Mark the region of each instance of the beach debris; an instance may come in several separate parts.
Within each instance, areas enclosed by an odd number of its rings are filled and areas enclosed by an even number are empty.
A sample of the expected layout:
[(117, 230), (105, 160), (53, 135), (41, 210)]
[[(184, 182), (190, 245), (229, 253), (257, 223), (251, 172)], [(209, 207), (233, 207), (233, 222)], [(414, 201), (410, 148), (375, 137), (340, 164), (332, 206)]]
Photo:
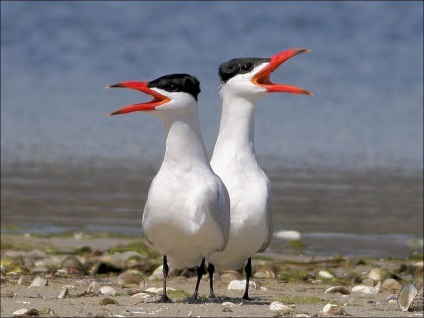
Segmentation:
[(325, 305), (322, 311), (322, 312), (324, 315), (325, 316), (347, 316), (347, 314), (343, 307), (341, 307), (337, 305), (328, 303), (328, 304)]
[(134, 298), (147, 299), (152, 297), (151, 294), (142, 292), (134, 294), (130, 297)]
[(100, 291), (101, 285), (100, 283), (96, 281), (92, 281), (88, 287), (87, 291), (90, 293), (98, 293)]
[(126, 286), (131, 285), (139, 285), (144, 279), (144, 275), (141, 271), (134, 269), (129, 269), (121, 273), (117, 278), (117, 283), (120, 285)]
[(84, 275), (86, 271), (85, 267), (81, 261), (76, 257), (71, 255), (72, 256), (68, 256), (62, 261), (61, 266), (61, 270), (60, 268), (59, 272), (63, 272), (67, 274)]
[[(227, 289), (232, 290), (245, 290), (246, 286), (246, 280), (234, 280), (230, 282), (227, 288)], [(260, 285), (259, 282), (252, 280), (250, 280), (249, 283), (249, 289), (260, 289)]]
[(66, 287), (62, 287), (62, 288), (57, 298), (60, 299), (66, 298), (68, 295), (69, 289)]
[(334, 294), (339, 293), (343, 295), (347, 295), (351, 293), (350, 290), (343, 286), (333, 286), (325, 290), (325, 294), (331, 293)]
[(377, 285), (375, 287), (363, 285), (359, 285), (352, 287), (352, 291), (353, 293), (372, 294), (378, 294), (381, 290), (381, 281), (379, 281)]
[(220, 305), (223, 306), (232, 307), (237, 306), (232, 302), (224, 302)]
[(397, 303), (399, 308), (404, 312), (409, 311), (423, 311), (423, 289), (422, 284), (419, 291), (413, 283), (409, 282), (404, 284), (401, 289), (398, 295), (398, 301)]
[(41, 287), (48, 286), (48, 280), (45, 278), (41, 276), (36, 276), (28, 288), (35, 287)]
[(253, 277), (257, 279), (264, 279), (275, 278), (275, 276), (276, 276), (274, 271), (268, 267), (264, 267), (266, 266), (256, 269), (258, 270), (254, 273)]
[(322, 270), (318, 272), (318, 276), (321, 278), (327, 279), (331, 279), (334, 278), (334, 275), (330, 272), (326, 270)]
[(106, 297), (107, 298), (103, 298), (99, 303), (99, 305), (107, 305), (111, 304), (116, 305), (120, 305), (116, 300)]
[(115, 295), (117, 292), (118, 291), (113, 288), (114, 287), (108, 286), (102, 286), (100, 289), (100, 293), (102, 294)]
[(224, 307), (222, 310), (222, 312), (233, 312), (233, 310), (232, 309), (228, 307)]
[(293, 305), (286, 305), (279, 301), (274, 301), (270, 304), (269, 308), (270, 310), (275, 311), (284, 311), (285, 313), (289, 313), (294, 311), (295, 306)]
[(12, 313), (13, 316), (18, 317), (23, 316), (21, 317), (35, 316), (39, 316), (39, 312), (35, 309), (21, 308)]

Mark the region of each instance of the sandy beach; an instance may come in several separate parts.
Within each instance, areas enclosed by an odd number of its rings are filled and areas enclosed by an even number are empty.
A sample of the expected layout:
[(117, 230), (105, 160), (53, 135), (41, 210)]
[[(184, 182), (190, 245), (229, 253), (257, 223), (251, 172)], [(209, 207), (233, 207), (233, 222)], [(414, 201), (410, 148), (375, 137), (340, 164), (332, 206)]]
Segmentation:
[[(162, 284), (160, 272), (155, 274), (155, 270), (161, 263), (161, 257), (147, 247), (142, 239), (135, 237), (113, 237), (101, 234), (75, 234), (45, 237), (32, 235), (2, 235), (1, 317), (40, 315), (44, 317), (265, 317), (307, 317), (330, 316), (373, 317), (422, 317), (423, 311), (400, 311), (396, 300), (401, 286), (407, 282), (422, 283), (422, 254), (418, 253), (408, 258), (396, 259), (348, 258), (341, 255), (336, 257), (312, 256), (291, 251), (287, 254), (258, 254), (254, 259), (254, 277), (250, 292), (251, 301), (241, 301), (242, 290), (227, 289), (231, 281), (243, 279), (239, 271), (219, 271), (215, 278), (215, 299), (210, 300), (206, 275), (200, 286), (200, 297), (197, 303), (187, 303), (186, 299), (193, 291), (195, 280), (193, 269), (172, 270), (168, 281), (169, 295), (173, 302), (165, 304), (155, 303)], [(360, 285), (369, 287), (358, 292), (353, 290)], [(332, 286), (335, 292), (328, 291)]]

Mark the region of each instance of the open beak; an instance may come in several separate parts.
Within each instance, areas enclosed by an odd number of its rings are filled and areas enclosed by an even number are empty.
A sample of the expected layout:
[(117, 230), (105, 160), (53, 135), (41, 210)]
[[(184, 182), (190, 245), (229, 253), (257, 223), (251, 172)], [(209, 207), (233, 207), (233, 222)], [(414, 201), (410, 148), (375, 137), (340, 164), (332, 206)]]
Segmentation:
[(153, 96), (153, 100), (149, 102), (144, 103), (140, 103), (126, 106), (113, 112), (107, 115), (109, 116), (128, 113), (136, 111), (145, 111), (154, 110), (156, 107), (161, 105), (170, 101), (168, 97), (157, 92), (153, 90), (148, 87), (148, 82), (138, 82), (131, 81), (127, 82), (124, 82), (107, 86), (106, 88), (110, 88), (119, 87), (134, 89), (147, 94)]
[(287, 93), (300, 94), (313, 95), (311, 92), (295, 86), (287, 84), (275, 84), (270, 81), (270, 76), (273, 71), (286, 61), (297, 54), (311, 51), (307, 49), (291, 49), (279, 53), (271, 57), (268, 65), (259, 72), (253, 76), (251, 80), (253, 84), (257, 85), (264, 88), (269, 92), (283, 92)]

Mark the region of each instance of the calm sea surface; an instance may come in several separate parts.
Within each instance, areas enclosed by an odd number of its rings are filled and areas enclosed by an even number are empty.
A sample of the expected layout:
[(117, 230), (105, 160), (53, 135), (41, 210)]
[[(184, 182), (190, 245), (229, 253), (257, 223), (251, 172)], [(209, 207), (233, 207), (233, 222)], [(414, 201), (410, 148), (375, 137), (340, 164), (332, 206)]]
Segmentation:
[[(2, 232), (27, 232), (104, 231), (140, 234), (142, 212), (148, 187), (159, 166), (163, 152), (163, 129), (157, 119), (142, 113), (111, 117), (104, 116), (120, 106), (147, 100), (145, 96), (130, 90), (105, 90), (107, 85), (126, 80), (152, 80), (162, 75), (177, 72), (191, 73), (199, 78), (202, 88), (199, 101), (202, 127), (207, 148), (211, 153), (217, 135), (220, 113), (219, 81), (217, 71), (219, 64), (232, 58), (246, 56), (267, 57), (285, 49), (299, 47), (311, 49), (310, 53), (298, 55), (273, 73), (273, 81), (297, 85), (314, 92), (314, 97), (279, 94), (269, 95), (258, 101), (255, 124), (255, 146), (260, 163), (272, 181), (275, 216), (275, 231), (298, 230), (310, 253), (339, 253), (390, 256), (404, 256), (412, 252), (407, 240), (423, 237), (423, 2), (362, 1), (316, 2), (230, 2), (102, 1), (42, 2), (8, 1), (1, 3), (1, 207)], [(284, 252), (285, 243), (275, 237), (269, 250)]]

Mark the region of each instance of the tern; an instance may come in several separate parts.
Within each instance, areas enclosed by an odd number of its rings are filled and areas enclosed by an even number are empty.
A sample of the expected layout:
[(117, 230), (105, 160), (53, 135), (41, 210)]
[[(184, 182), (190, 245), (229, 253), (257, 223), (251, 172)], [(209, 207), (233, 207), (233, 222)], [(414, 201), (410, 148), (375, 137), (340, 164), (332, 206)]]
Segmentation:
[(214, 297), (213, 286), (213, 274), (216, 268), (228, 269), (241, 267), (245, 261), (246, 283), (245, 291), (242, 299), (249, 300), (248, 289), (252, 271), (251, 258), (255, 253), (265, 251), (269, 244), (272, 237), (272, 208), (271, 189), (269, 179), (259, 165), (256, 159), (254, 144), (254, 118), (256, 102), (267, 93), (278, 92), (313, 95), (309, 92), (296, 86), (285, 84), (275, 84), (270, 81), (270, 74), (287, 60), (300, 53), (310, 51), (305, 49), (291, 49), (279, 53), (269, 58), (236, 58), (224, 63), (219, 66), (220, 84), (220, 92), (222, 100), (222, 108), (219, 132), (211, 160), (211, 165), (216, 174), (220, 177), (226, 186), (230, 196), (231, 227), (229, 240), (226, 249), (221, 252), (214, 253), (208, 261), (208, 270), (210, 281), (210, 298)]
[(132, 81), (115, 84), (107, 87), (120, 87), (133, 89), (150, 95), (154, 98), (149, 102), (128, 105), (108, 115), (124, 114), (138, 111), (147, 112), (162, 120), (165, 132), (165, 152), (162, 164), (149, 189), (142, 220), (142, 229), (147, 239), (163, 257), (163, 292), (158, 302), (171, 302), (166, 291), (166, 281), (169, 269), (168, 262), (176, 268), (197, 267), (197, 280), (194, 292), (190, 300), (196, 301), (201, 277), (205, 271), (205, 262), (214, 252), (223, 250), (228, 242), (230, 226), (229, 195), (222, 181), (212, 170), (201, 133), (198, 110), (198, 95), (200, 91), (200, 83), (195, 77), (188, 74), (169, 74), (148, 82), (138, 82)]

